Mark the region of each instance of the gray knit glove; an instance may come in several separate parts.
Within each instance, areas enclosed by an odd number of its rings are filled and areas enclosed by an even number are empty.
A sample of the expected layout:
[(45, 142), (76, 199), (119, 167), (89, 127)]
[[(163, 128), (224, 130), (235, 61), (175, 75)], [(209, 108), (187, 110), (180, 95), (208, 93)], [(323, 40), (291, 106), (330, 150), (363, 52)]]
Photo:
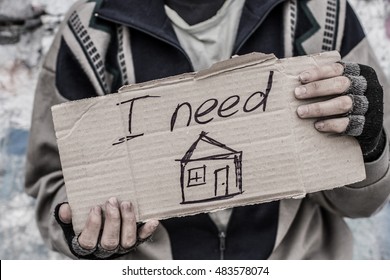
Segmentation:
[[(73, 228), (72, 223), (67, 224), (61, 221), (59, 217), (59, 209), (61, 205), (68, 202), (64, 202), (57, 205), (54, 211), (54, 216), (58, 224), (60, 225), (69, 248), (73, 255), (80, 259), (88, 259), (92, 260), (105, 259), (114, 259), (124, 255), (134, 250), (141, 244), (146, 241), (150, 240), (150, 237), (143, 239), (137, 239), (136, 243), (132, 247), (128, 248), (123, 248), (119, 245), (113, 250), (107, 250), (101, 247), (99, 242), (95, 248), (91, 249), (86, 249), (81, 247), (78, 241), (79, 235), (75, 235)], [(137, 228), (141, 227), (144, 224), (141, 223), (137, 224)]]
[(352, 98), (353, 104), (352, 109), (349, 113), (348, 116), (350, 120), (345, 133), (352, 136), (356, 137), (361, 147), (363, 153), (364, 161), (368, 162), (376, 160), (382, 153), (385, 147), (385, 140), (386, 138), (383, 129), (383, 89), (378, 80), (375, 70), (369, 66), (352, 63), (347, 63), (341, 62), (344, 66), (344, 76), (348, 77), (351, 81), (351, 85), (349, 89), (346, 93)]

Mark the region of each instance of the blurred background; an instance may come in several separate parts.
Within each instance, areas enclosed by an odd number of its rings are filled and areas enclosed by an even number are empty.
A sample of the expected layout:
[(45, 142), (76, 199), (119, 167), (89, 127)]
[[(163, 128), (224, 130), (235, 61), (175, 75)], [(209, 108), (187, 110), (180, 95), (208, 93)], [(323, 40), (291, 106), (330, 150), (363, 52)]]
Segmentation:
[[(26, 195), (23, 189), (25, 156), (28, 139), (34, 94), (37, 78), (42, 60), (50, 45), (54, 35), (64, 14), (76, 0), (59, 1), (47, 0), (0, 0), (0, 216), (0, 238), (1, 244), (0, 259), (64, 259), (60, 254), (52, 252), (45, 247), (37, 229), (34, 216), (34, 200)], [(390, 0), (350, 0), (362, 23), (369, 40), (386, 75), (390, 80)], [(355, 259), (390, 259), (390, 203), (376, 215), (367, 219), (346, 220), (353, 230), (355, 241)]]

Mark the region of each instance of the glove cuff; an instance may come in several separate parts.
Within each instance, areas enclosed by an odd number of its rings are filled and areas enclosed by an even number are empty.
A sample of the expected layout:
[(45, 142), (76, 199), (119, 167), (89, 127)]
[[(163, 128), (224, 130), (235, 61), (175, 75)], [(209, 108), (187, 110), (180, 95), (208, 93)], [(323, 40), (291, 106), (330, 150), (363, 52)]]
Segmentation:
[(385, 148), (386, 142), (386, 136), (384, 130), (382, 129), (380, 133), (376, 138), (369, 142), (361, 141), (359, 141), (362, 150), (364, 161), (365, 162), (370, 162), (374, 161), (380, 157)]

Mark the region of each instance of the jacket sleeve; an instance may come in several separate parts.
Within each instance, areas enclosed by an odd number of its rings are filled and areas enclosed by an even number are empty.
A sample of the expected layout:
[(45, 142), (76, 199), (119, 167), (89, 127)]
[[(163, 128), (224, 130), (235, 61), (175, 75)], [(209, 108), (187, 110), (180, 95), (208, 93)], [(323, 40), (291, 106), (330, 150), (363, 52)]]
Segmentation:
[(352, 9), (348, 6), (342, 47), (341, 52), (344, 61), (354, 62), (374, 67), (384, 91), (384, 129), (386, 136), (386, 143), (385, 148), (380, 157), (376, 161), (365, 163), (366, 177), (364, 181), (351, 185), (308, 195), (312, 199), (324, 207), (332, 212), (343, 216), (352, 217), (367, 217), (377, 212), (388, 200), (390, 192), (389, 153), (390, 119), (389, 109), (390, 102), (389, 98), (390, 90), (389, 84), (381, 68), (378, 63), (358, 20)]
[(38, 227), (43, 238), (46, 244), (53, 249), (64, 253), (69, 256), (72, 256), (66, 243), (61, 229), (54, 219), (54, 207), (59, 203), (67, 200), (57, 145), (55, 137), (50, 107), (66, 100), (55, 89), (55, 71), (46, 64), (42, 68), (36, 90), (27, 156), (25, 185), (25, 189), (28, 194), (36, 198), (36, 218)]
[[(27, 156), (25, 180), (25, 192), (36, 199), (36, 218), (38, 227), (42, 237), (47, 245), (52, 249), (73, 258), (74, 256), (69, 249), (60, 227), (53, 216), (55, 205), (68, 200), (67, 199), (59, 155), (52, 118), (51, 109), (52, 106), (69, 100), (58, 89), (58, 82), (71, 85), (70, 76), (66, 75), (66, 71), (59, 71), (58, 66), (60, 62), (59, 59), (63, 43), (61, 32), (61, 27), (46, 57), (42, 67), (35, 93), (32, 119)], [(75, 64), (75, 60), (67, 59), (67, 68), (72, 68), (76, 71), (81, 71), (80, 66)]]

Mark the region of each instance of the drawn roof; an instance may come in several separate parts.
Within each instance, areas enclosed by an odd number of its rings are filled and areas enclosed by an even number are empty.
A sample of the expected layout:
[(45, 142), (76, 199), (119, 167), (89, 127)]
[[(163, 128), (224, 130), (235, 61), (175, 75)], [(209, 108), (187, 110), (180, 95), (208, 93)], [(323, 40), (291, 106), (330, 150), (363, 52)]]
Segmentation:
[(197, 159), (195, 160), (210, 159), (220, 159), (229, 158), (232, 156), (231, 155), (239, 153), (239, 152), (226, 146), (226, 145), (221, 143), (210, 137), (206, 136), (208, 134), (205, 132), (203, 130), (197, 140), (193, 143), (186, 153), (180, 161), (183, 162), (187, 162), (195, 159), (193, 155), (196, 150), (200, 145), (201, 144), (212, 145), (220, 148), (219, 152), (215, 154), (209, 155), (207, 157), (195, 158)]

